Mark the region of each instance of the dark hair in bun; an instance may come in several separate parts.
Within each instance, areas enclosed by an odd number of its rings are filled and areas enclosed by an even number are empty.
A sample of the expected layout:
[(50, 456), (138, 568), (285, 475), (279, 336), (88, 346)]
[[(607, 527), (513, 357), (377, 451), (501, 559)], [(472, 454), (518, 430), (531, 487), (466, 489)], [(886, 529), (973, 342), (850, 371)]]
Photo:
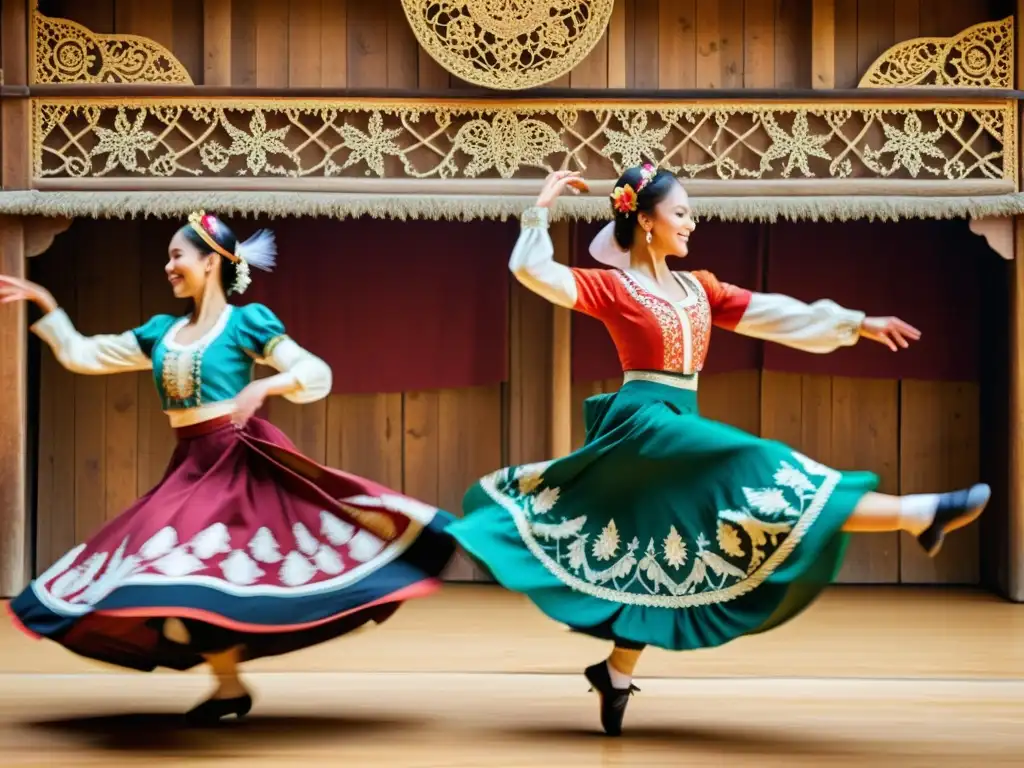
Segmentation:
[[(229, 253), (235, 253), (238, 241), (236, 236), (228, 226), (218, 218), (213, 216), (206, 216), (206, 231), (217, 244)], [(202, 255), (206, 256), (215, 252), (191, 224), (186, 224), (179, 230), (188, 242), (197, 248)], [(220, 264), (220, 276), (223, 289), (227, 295), (235, 283), (237, 275), (237, 267), (236, 263), (226, 258), (222, 258)]]
[(665, 169), (658, 170), (654, 176), (644, 184), (644, 167), (636, 166), (626, 170), (616, 183), (616, 188), (625, 188), (627, 184), (636, 194), (636, 208), (627, 213), (618, 209), (613, 200), (614, 222), (614, 238), (619, 247), (628, 251), (634, 242), (639, 213), (653, 214), (654, 208), (671, 193), (673, 186), (679, 182), (673, 173)]

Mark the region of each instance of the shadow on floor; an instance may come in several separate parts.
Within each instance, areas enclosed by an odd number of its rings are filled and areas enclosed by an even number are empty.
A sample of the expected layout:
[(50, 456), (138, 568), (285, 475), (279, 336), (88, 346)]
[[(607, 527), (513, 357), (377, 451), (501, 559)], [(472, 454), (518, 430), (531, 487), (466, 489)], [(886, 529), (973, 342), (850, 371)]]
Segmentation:
[(421, 721), (413, 719), (348, 716), (250, 716), (241, 721), (231, 719), (214, 728), (189, 728), (180, 714), (162, 713), (135, 713), (70, 718), (22, 723), (22, 727), (62, 740), (76, 741), (81, 748), (148, 753), (158, 753), (186, 751), (191, 753), (235, 751), (231, 748), (237, 744), (239, 752), (258, 754), (263, 748), (271, 751), (295, 744), (307, 747), (317, 742), (336, 743), (348, 733), (364, 738), (368, 735), (412, 731), (422, 727)]
[(677, 726), (660, 727), (640, 726), (630, 728), (627, 720), (622, 738), (606, 738), (596, 723), (593, 730), (539, 726), (533, 727), (502, 729), (499, 733), (511, 741), (522, 740), (549, 741), (563, 746), (574, 743), (593, 745), (597, 741), (612, 745), (642, 744), (648, 748), (679, 748), (689, 745), (725, 755), (808, 756), (825, 758), (856, 757), (868, 759), (875, 756), (883, 756), (892, 745), (866, 739), (853, 742), (821, 737), (811, 733), (788, 733), (739, 727)]

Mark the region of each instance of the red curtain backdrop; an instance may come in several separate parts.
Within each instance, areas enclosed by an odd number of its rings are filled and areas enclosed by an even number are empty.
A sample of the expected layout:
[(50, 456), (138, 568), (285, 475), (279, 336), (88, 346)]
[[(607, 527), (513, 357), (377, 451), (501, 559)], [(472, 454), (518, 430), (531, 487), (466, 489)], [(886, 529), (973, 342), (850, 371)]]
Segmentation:
[(895, 354), (883, 346), (863, 339), (855, 346), (827, 355), (806, 354), (775, 344), (765, 344), (764, 368), (777, 371), (897, 379), (972, 381), (978, 378), (980, 338), (981, 260), (999, 258), (980, 237), (971, 234), (965, 221), (930, 221), (913, 220), (900, 222), (780, 223), (770, 228), (767, 269), (767, 290), (809, 301), (827, 297), (846, 307), (862, 310), (871, 315), (896, 315), (922, 330), (922, 340)]
[[(759, 263), (761, 228), (756, 224), (707, 221), (699, 224), (690, 241), (691, 255), (684, 260), (676, 259), (669, 265), (675, 269), (709, 269), (721, 280), (754, 289), (760, 284)], [(621, 376), (621, 369), (613, 344), (600, 321), (574, 312), (572, 331), (572, 376), (575, 381), (591, 381)], [(709, 355), (704, 371), (710, 373), (761, 368), (761, 344), (753, 339), (722, 331), (713, 331)], [(574, 255), (576, 266), (601, 267), (589, 255), (589, 243), (605, 223), (581, 224), (576, 227)]]
[[(276, 312), (296, 341), (332, 365), (335, 393), (370, 393), (489, 385), (506, 380), (508, 364), (508, 259), (519, 229), (516, 222), (450, 222), (374, 220), (285, 219), (258, 223), (276, 232), (279, 254), (278, 265), (272, 275), (256, 273), (242, 303), (263, 302)], [(257, 226), (240, 221), (236, 231), (244, 238)]]

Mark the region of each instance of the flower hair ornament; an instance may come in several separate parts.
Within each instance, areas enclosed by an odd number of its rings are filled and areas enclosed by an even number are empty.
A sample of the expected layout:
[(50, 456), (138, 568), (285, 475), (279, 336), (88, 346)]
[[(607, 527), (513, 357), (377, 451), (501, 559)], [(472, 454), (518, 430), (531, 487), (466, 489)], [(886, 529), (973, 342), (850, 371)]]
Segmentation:
[[(620, 248), (614, 238), (614, 222), (609, 222), (590, 243), (589, 253), (597, 261), (614, 268), (625, 269), (629, 267), (630, 261), (629, 253)], [(636, 211), (638, 195), (657, 174), (657, 169), (652, 164), (645, 164), (641, 170), (641, 180), (636, 191), (628, 184), (623, 187), (616, 187), (611, 196), (614, 211), (628, 216)]]
[(275, 266), (277, 250), (273, 233), (265, 229), (258, 231), (245, 241), (237, 244), (233, 254), (218, 244), (214, 237), (214, 223), (217, 218), (201, 210), (189, 214), (188, 221), (190, 225), (210, 248), (236, 265), (236, 276), (232, 285), (228, 287), (228, 293), (243, 294), (252, 282), (251, 277), (250, 266), (268, 272)]
[(641, 171), (641, 181), (635, 191), (628, 183), (622, 187), (616, 187), (611, 194), (613, 209), (618, 213), (628, 215), (636, 211), (639, 194), (657, 174), (657, 170), (655, 166), (649, 163), (642, 166)]

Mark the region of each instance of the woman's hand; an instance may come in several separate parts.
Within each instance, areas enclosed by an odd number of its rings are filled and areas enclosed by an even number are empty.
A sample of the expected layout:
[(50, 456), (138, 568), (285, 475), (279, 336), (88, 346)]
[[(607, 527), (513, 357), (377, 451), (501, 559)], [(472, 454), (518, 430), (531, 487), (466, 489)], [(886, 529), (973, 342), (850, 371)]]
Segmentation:
[(588, 191), (587, 184), (579, 172), (562, 170), (551, 173), (546, 179), (536, 202), (536, 206), (547, 208), (568, 188), (575, 194)]
[(909, 348), (909, 341), (918, 341), (921, 337), (921, 332), (917, 329), (896, 317), (868, 317), (861, 323), (860, 336), (884, 344), (894, 352), (901, 348)]
[(267, 383), (268, 379), (258, 379), (249, 383), (234, 399), (235, 409), (232, 415), (232, 421), (235, 426), (240, 428), (245, 426), (248, 422), (263, 405), (270, 392), (269, 387)]
[(11, 303), (19, 301), (30, 301), (36, 304), (47, 315), (56, 309), (58, 305), (51, 293), (41, 286), (30, 281), (5, 275), (0, 275), (0, 303)]

